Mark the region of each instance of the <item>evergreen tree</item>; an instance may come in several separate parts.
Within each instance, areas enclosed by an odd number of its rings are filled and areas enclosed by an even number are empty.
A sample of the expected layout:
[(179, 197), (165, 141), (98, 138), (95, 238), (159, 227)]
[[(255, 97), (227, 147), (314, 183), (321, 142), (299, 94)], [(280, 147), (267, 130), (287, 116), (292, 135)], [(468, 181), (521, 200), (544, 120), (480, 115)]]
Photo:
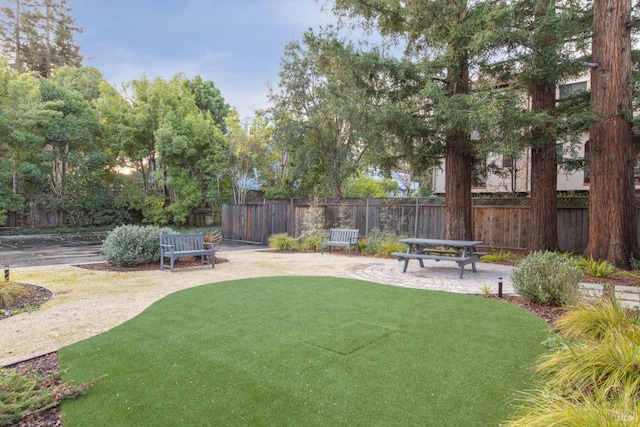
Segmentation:
[(631, 11), (631, 0), (594, 0), (592, 56), (593, 68), (591, 74), (591, 104), (596, 120), (590, 130), (590, 188), (589, 211), (589, 241), (585, 254), (598, 259), (604, 259), (620, 267), (628, 267), (630, 256), (638, 256), (637, 227), (637, 214), (634, 178), (635, 154), (632, 131), (632, 68), (631, 33), (633, 26)]
[(422, 91), (419, 97), (410, 98), (417, 112), (428, 125), (432, 133), (425, 138), (431, 146), (428, 150), (430, 155), (439, 151), (439, 155), (445, 157), (446, 189), (447, 199), (444, 238), (470, 240), (472, 236), (472, 202), (471, 195), (474, 164), (486, 150), (485, 144), (489, 138), (489, 122), (495, 119), (489, 110), (495, 107), (492, 102), (487, 103), (486, 92), (473, 93), (471, 75), (478, 72), (493, 46), (485, 41), (486, 34), (493, 32), (494, 15), (502, 5), (487, 1), (469, 2), (465, 0), (411, 0), (407, 1), (391, 0), (335, 0), (334, 11), (344, 18), (364, 21), (365, 26), (376, 29), (384, 36), (397, 40), (406, 40), (406, 54), (415, 61), (421, 78)]
[[(561, 105), (556, 98), (556, 89), (565, 79), (585, 73), (586, 68), (579, 57), (584, 55), (590, 31), (589, 23), (590, 13), (572, 0), (520, 0), (514, 2), (505, 22), (497, 26), (506, 30), (498, 33), (494, 36), (497, 45), (504, 48), (508, 56), (507, 60), (501, 57), (492, 65), (501, 70), (496, 76), (501, 81), (509, 82), (510, 89), (528, 95), (529, 103), (522, 102), (521, 115), (508, 122), (503, 122), (502, 132), (506, 135), (516, 134), (521, 136), (506, 139), (512, 146), (503, 148), (505, 152), (516, 152), (525, 149), (531, 149), (531, 200), (528, 248), (533, 251), (558, 250), (557, 205), (557, 144), (573, 146), (578, 143), (588, 121), (588, 108), (583, 95), (563, 100)], [(579, 107), (583, 108), (581, 114), (575, 114)]]
[(65, 66), (79, 67), (84, 59), (79, 52), (80, 48), (75, 44), (74, 35), (82, 30), (75, 26), (75, 21), (71, 14), (71, 10), (67, 5), (69, 0), (9, 0), (9, 5), (0, 9), (4, 16), (1, 22), (2, 27), (0, 33), (2, 40), (3, 52), (11, 61), (13, 68), (21, 72), (28, 71), (34, 71), (47, 78), (51, 77), (53, 68)]

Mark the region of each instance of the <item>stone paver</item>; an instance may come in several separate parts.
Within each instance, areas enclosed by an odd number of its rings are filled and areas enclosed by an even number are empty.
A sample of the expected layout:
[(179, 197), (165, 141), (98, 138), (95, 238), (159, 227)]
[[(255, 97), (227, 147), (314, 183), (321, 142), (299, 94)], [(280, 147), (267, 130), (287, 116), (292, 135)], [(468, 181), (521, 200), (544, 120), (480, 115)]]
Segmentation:
[(378, 262), (369, 262), (356, 265), (346, 268), (347, 276), (355, 278), (385, 284), (417, 289), (434, 290), (469, 294), (498, 293), (499, 284), (502, 280), (502, 292), (506, 294), (515, 293), (510, 278), (512, 267), (503, 265), (478, 263), (476, 273), (471, 272), (471, 266), (466, 266), (463, 278), (459, 278), (459, 269), (455, 263), (449, 263), (426, 260), (424, 262), (425, 267), (421, 268), (416, 261), (413, 265), (410, 263), (406, 273), (402, 272), (403, 263), (393, 260), (382, 260)]

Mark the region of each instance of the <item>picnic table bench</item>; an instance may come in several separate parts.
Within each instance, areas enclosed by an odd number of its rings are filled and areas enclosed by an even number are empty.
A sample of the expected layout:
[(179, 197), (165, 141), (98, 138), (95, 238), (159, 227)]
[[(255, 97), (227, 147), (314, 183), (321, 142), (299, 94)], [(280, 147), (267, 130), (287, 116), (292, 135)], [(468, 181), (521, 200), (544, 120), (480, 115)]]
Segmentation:
[[(160, 269), (169, 268), (174, 271), (174, 260), (181, 257), (197, 256), (201, 256), (201, 264), (204, 265), (206, 255), (210, 256), (212, 268), (215, 266), (215, 253), (216, 249), (214, 243), (204, 242), (202, 233), (163, 234), (159, 235), (160, 245)], [(170, 266), (165, 265), (165, 258), (170, 258)]]
[(404, 261), (403, 273), (406, 272), (409, 260), (414, 259), (418, 260), (421, 268), (424, 267), (423, 260), (448, 261), (456, 262), (460, 269), (460, 278), (463, 278), (464, 266), (468, 264), (472, 264), (472, 271), (476, 273), (476, 267), (475, 263), (478, 262), (482, 253), (476, 251), (475, 247), (483, 243), (480, 241), (474, 241), (452, 240), (430, 239), (409, 238), (399, 240), (407, 245), (407, 252), (395, 252), (390, 255), (397, 257), (399, 261)]
[(331, 246), (348, 247), (349, 251), (349, 256), (351, 256), (351, 247), (355, 246), (356, 255), (358, 253), (358, 249), (359, 229), (330, 229), (328, 238), (327, 242), (322, 239), (321, 246), (321, 254), (323, 254), (323, 250), (325, 246), (329, 246), (329, 252), (331, 252)]

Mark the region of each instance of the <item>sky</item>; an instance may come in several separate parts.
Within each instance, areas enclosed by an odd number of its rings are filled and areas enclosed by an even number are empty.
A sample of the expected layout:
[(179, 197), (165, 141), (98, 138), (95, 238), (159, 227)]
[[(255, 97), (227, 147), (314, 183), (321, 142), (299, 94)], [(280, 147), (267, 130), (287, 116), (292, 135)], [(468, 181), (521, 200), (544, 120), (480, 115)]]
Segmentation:
[(314, 0), (69, 0), (68, 4), (77, 26), (84, 31), (74, 37), (85, 59), (84, 65), (97, 68), (108, 82), (119, 88), (121, 83), (139, 79), (145, 74), (150, 80), (158, 76), (167, 80), (181, 72), (189, 79), (199, 75), (205, 80), (213, 81), (228, 104), (237, 109), (242, 117), (254, 116), (254, 110), (267, 107), (267, 82), (277, 87), (280, 64), (286, 43), (300, 39), (305, 31), (335, 22), (330, 13), (321, 10), (321, 5)]

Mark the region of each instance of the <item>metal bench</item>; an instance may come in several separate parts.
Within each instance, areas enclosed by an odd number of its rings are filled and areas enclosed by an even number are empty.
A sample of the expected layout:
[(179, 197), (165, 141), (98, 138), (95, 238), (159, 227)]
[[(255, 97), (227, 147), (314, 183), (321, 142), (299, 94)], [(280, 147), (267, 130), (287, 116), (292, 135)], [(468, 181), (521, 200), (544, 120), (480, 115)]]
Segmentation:
[(352, 246), (355, 246), (356, 256), (358, 253), (358, 247), (359, 229), (330, 229), (329, 234), (328, 240), (324, 242), (324, 238), (322, 239), (321, 246), (321, 254), (323, 254), (324, 247), (328, 245), (330, 254), (333, 246), (348, 247), (349, 251), (349, 256), (351, 256), (351, 250)]
[[(182, 257), (197, 256), (201, 256), (201, 264), (204, 265), (206, 256), (210, 256), (212, 268), (215, 266), (215, 247), (214, 243), (204, 242), (202, 233), (185, 233), (183, 234), (160, 234), (159, 238), (160, 242), (160, 269), (170, 268), (173, 273), (175, 259)], [(169, 267), (165, 263), (165, 258), (170, 258), (170, 263)], [(210, 246), (205, 249), (205, 245)]]

